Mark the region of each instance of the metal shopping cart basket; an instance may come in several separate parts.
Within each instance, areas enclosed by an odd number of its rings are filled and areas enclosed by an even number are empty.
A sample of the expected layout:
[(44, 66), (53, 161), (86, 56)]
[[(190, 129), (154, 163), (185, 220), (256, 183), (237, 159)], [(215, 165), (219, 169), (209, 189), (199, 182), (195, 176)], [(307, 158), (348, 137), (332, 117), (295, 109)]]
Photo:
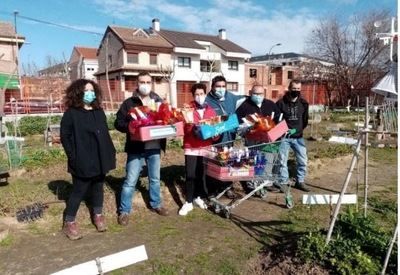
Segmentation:
[[(243, 138), (234, 142), (215, 144), (207, 148), (204, 157), (204, 164), (206, 175), (220, 181), (226, 182), (245, 181), (252, 185), (252, 190), (239, 200), (233, 200), (227, 204), (224, 203), (219, 200), (232, 186), (232, 184), (214, 197), (210, 198), (210, 207), (216, 213), (229, 219), (232, 208), (233, 209), (249, 198), (254, 195), (265, 198), (267, 194), (266, 186), (272, 186), (276, 179), (279, 169), (278, 161), (280, 141), (274, 142), (249, 145)], [(286, 207), (293, 208), (293, 201), (289, 187), (285, 195)]]

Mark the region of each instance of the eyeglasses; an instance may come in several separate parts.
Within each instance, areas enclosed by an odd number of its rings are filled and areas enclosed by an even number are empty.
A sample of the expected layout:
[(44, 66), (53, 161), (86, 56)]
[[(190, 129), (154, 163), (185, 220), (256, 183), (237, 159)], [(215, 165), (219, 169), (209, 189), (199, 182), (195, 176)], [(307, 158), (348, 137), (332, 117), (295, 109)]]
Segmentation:
[(152, 84), (152, 81), (139, 81), (139, 84)]

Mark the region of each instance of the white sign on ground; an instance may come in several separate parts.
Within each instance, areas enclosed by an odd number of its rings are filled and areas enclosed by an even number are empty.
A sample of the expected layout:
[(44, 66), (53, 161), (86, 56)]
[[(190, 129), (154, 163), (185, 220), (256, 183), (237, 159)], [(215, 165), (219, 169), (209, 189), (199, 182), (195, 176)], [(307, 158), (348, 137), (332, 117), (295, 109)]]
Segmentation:
[[(315, 194), (304, 194), (302, 199), (302, 203), (305, 204), (337, 204), (337, 202), (339, 198), (339, 194), (325, 194), (321, 195)], [(357, 195), (355, 194), (345, 194), (342, 198), (341, 204), (356, 204), (357, 202)]]
[(51, 274), (54, 275), (74, 275), (78, 274), (93, 275), (101, 274), (130, 265), (134, 264), (138, 262), (143, 261), (148, 259), (144, 244), (137, 247), (126, 250), (87, 262), (77, 265), (71, 267)]
[(344, 144), (355, 145), (357, 143), (357, 139), (345, 137), (336, 136), (332, 136), (329, 138), (329, 142), (340, 143)]

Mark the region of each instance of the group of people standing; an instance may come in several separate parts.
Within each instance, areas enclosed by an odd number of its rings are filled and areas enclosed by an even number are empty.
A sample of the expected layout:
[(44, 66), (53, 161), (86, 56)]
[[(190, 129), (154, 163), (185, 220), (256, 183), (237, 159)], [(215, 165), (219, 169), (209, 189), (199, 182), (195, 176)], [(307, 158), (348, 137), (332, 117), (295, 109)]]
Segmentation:
[[(309, 191), (304, 181), (307, 169), (307, 152), (302, 133), (308, 122), (308, 103), (300, 96), (301, 84), (300, 80), (294, 80), (290, 83), (288, 91), (276, 104), (264, 97), (264, 88), (260, 85), (253, 85), (249, 96), (239, 96), (226, 90), (226, 79), (222, 76), (217, 76), (212, 79), (211, 90), (207, 93), (206, 85), (199, 83), (194, 84), (191, 89), (193, 100), (189, 105), (193, 110), (193, 123), (186, 123), (184, 129), (184, 142), (186, 185), (185, 202), (177, 213), (185, 217), (196, 206), (202, 209), (207, 209), (206, 201), (214, 186), (206, 178), (203, 163), (203, 147), (218, 143), (233, 141), (236, 136), (236, 131), (226, 132), (218, 136), (205, 140), (199, 139), (196, 126), (200, 120), (237, 113), (239, 120), (250, 114), (258, 113), (263, 116), (270, 116), (273, 112), (276, 119), (282, 114), (290, 129), (295, 129), (295, 133), (281, 140), (279, 158), (279, 177), (275, 185), (278, 190), (284, 192), (289, 183), (289, 176), (287, 162), (290, 147), (295, 152), (297, 164), (297, 172), (294, 186), (304, 191)], [(61, 141), (68, 159), (68, 172), (72, 174), (73, 189), (68, 199), (64, 215), (63, 231), (69, 239), (75, 240), (81, 238), (75, 218), (81, 201), (86, 198), (90, 208), (92, 221), (98, 232), (107, 230), (103, 213), (103, 187), (106, 174), (116, 167), (116, 153), (108, 130), (106, 117), (102, 107), (102, 94), (98, 85), (91, 80), (81, 79), (72, 83), (66, 90), (65, 101), (67, 109), (62, 118), (61, 125)], [(144, 163), (146, 163), (149, 185), (149, 203), (152, 211), (162, 216), (170, 215), (162, 202), (160, 186), (161, 151), (166, 151), (166, 139), (149, 140), (144, 142), (131, 140), (129, 134), (129, 123), (136, 118), (129, 113), (132, 107), (149, 106), (162, 101), (161, 97), (152, 91), (153, 80), (149, 72), (143, 72), (138, 75), (138, 87), (129, 98), (122, 103), (116, 115), (115, 128), (126, 135), (125, 150), (127, 154), (126, 167), (126, 176), (122, 186), (118, 208), (118, 223), (123, 226), (128, 225), (132, 206), (132, 200)], [(234, 197), (234, 192), (227, 192), (227, 197)]]

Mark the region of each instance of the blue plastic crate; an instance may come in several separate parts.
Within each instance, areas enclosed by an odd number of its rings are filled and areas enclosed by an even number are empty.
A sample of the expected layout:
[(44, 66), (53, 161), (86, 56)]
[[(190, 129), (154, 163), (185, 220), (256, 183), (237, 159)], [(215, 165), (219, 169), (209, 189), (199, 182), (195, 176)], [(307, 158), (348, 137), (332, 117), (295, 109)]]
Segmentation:
[(226, 121), (213, 125), (202, 125), (198, 126), (199, 128), (200, 137), (204, 140), (217, 136), (225, 132), (236, 130), (239, 126), (239, 122), (236, 114), (231, 114)]

